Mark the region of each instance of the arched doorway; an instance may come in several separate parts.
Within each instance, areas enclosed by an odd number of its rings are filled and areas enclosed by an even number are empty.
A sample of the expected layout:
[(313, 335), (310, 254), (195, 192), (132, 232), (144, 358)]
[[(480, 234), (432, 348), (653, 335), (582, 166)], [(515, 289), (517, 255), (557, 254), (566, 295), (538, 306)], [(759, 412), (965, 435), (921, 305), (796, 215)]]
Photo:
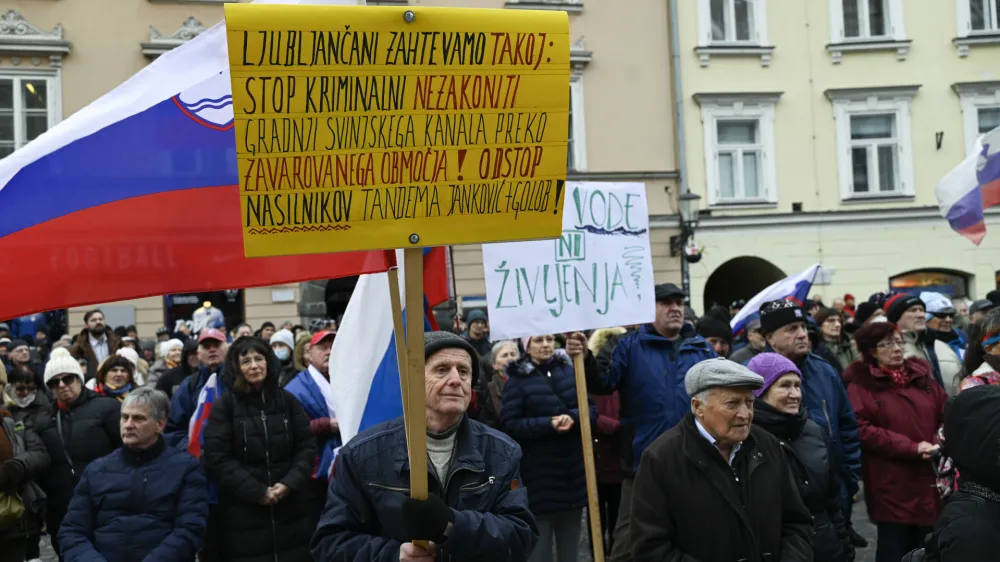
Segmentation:
[(335, 320), (341, 317), (344, 313), (359, 279), (358, 275), (334, 279), (331, 279), (326, 283), (324, 301), (326, 305), (326, 318)]
[(787, 277), (783, 271), (768, 261), (754, 256), (742, 256), (730, 260), (719, 266), (709, 277), (705, 284), (703, 304), (705, 313), (717, 304), (727, 307), (734, 301), (741, 299), (749, 300), (758, 293), (772, 284)]
[(905, 272), (889, 278), (889, 285), (892, 290), (905, 292), (917, 295), (924, 291), (941, 293), (951, 298), (960, 298), (969, 296), (969, 281), (972, 276), (959, 270), (939, 269), (928, 268)]

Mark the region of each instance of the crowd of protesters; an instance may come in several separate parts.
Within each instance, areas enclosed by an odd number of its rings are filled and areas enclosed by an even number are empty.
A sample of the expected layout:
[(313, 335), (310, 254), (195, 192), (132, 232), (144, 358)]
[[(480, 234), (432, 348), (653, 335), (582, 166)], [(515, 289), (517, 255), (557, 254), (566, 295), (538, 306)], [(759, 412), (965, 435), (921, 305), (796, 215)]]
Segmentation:
[(425, 334), (429, 499), (409, 498), (409, 461), (402, 419), (385, 421), (342, 444), (328, 368), (335, 324), (312, 330), (289, 323), (194, 331), (186, 324), (159, 330), (152, 346), (132, 326), (111, 330), (100, 310), (87, 312), (83, 331), (51, 341), (42, 328), (29, 340), (11, 339), (9, 326), (0, 323), (0, 562), (38, 560), (41, 535), (48, 535), (61, 560), (275, 560), (518, 560), (567, 562), (581, 559), (581, 520), (588, 502), (573, 357), (583, 356), (603, 534), (590, 537), (612, 562), (676, 560), (851, 562), (866, 542), (851, 526), (852, 508), (863, 488), (868, 518), (877, 526), (876, 562), (924, 559), (946, 562), (993, 560), (1000, 548), (1000, 359), (1000, 292), (968, 304), (937, 293), (879, 293), (858, 304), (850, 294), (825, 307), (820, 300), (766, 302), (735, 335), (730, 327), (741, 301), (694, 318), (681, 288), (666, 283), (655, 288), (656, 316), (651, 324), (492, 342), (487, 315), (477, 309), (455, 318), (451, 331)]

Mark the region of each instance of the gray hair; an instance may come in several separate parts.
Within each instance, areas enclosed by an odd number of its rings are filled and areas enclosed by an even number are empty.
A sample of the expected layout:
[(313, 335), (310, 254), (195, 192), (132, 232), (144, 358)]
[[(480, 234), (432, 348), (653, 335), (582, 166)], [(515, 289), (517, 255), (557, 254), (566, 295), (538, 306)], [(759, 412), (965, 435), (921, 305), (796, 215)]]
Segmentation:
[(502, 349), (509, 346), (517, 349), (519, 344), (514, 340), (501, 340), (494, 343), (491, 348), (491, 354), (490, 359), (497, 355)]
[(154, 419), (158, 421), (167, 419), (169, 415), (170, 405), (170, 400), (164, 392), (159, 390), (147, 387), (141, 387), (130, 392), (125, 399), (122, 405), (123, 409), (129, 406), (148, 406)]
[(708, 403), (709, 397), (713, 391), (713, 387), (708, 389), (705, 389), (691, 397), (692, 398), (691, 411), (693, 415), (695, 412), (695, 407), (692, 400), (697, 400), (702, 403)]

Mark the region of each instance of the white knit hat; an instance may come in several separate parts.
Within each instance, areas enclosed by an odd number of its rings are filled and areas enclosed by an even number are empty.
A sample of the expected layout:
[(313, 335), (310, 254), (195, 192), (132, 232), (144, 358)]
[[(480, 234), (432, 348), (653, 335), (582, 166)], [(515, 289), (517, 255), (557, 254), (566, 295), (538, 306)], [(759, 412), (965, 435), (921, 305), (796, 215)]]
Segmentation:
[(282, 329), (273, 334), (270, 339), (269, 344), (282, 343), (289, 347), (289, 349), (294, 349), (295, 345), (293, 333), (286, 329)]
[(133, 368), (138, 368), (138, 361), (139, 357), (137, 352), (131, 348), (122, 348), (117, 351), (116, 355), (120, 356), (128, 360), (133, 366)]
[(84, 375), (78, 360), (71, 356), (69, 351), (63, 348), (57, 348), (52, 351), (44, 373), (44, 381), (46, 384), (54, 377), (65, 374), (72, 374), (77, 375), (83, 383)]

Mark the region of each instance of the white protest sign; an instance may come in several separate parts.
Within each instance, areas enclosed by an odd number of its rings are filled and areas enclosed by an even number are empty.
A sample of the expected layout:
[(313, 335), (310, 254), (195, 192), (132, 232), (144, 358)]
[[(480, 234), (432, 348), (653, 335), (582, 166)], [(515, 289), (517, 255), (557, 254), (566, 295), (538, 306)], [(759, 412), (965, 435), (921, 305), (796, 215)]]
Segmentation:
[(493, 341), (537, 335), (653, 322), (655, 315), (654, 282), (649, 237), (649, 219), (644, 185), (636, 183), (602, 183), (581, 182), (567, 184), (563, 217), (563, 234), (554, 240), (483, 244), (483, 255), (490, 324), (490, 336)]

